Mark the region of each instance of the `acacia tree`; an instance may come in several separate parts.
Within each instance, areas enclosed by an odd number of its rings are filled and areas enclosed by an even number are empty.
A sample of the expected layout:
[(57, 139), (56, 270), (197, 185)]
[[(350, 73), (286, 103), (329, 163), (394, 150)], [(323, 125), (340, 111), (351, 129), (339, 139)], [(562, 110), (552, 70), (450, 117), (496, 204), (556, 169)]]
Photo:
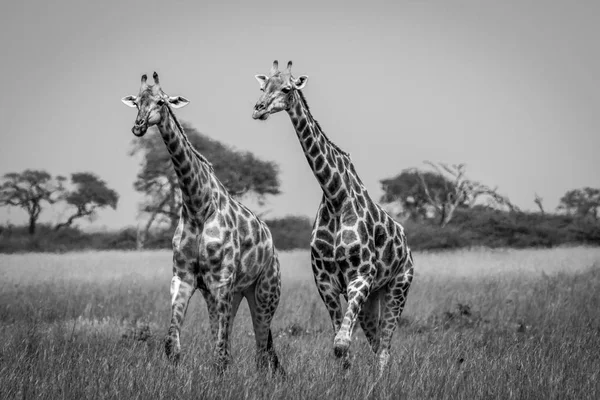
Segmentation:
[(95, 218), (97, 210), (108, 207), (116, 209), (119, 197), (116, 191), (107, 187), (106, 182), (101, 179), (96, 175), (90, 172), (81, 172), (71, 174), (71, 183), (74, 189), (66, 192), (62, 198), (73, 211), (66, 221), (56, 225), (55, 230), (58, 230), (64, 227), (71, 226), (76, 219), (83, 218), (87, 218), (91, 220)]
[[(398, 202), (402, 208), (401, 215), (415, 220), (426, 219), (432, 208), (429, 198), (424, 188), (426, 187), (430, 193), (434, 193), (436, 197), (447, 197), (450, 192), (454, 191), (453, 183), (443, 176), (429, 171), (404, 170), (398, 175), (392, 178), (384, 179), (380, 181), (384, 193), (380, 200), (383, 203), (391, 203)], [(426, 185), (422, 185), (422, 181), (425, 181)]]
[[(133, 148), (129, 155), (140, 155), (142, 158), (140, 170), (134, 183), (135, 190), (145, 195), (145, 199), (140, 205), (140, 211), (148, 215), (148, 219), (141, 235), (145, 237), (154, 223), (167, 223), (172, 230), (177, 226), (181, 201), (177, 177), (172, 165), (171, 159), (161, 136), (155, 128), (142, 139), (134, 139)], [(199, 132), (186, 122), (182, 124), (191, 144), (212, 163), (215, 173), (230, 193), (237, 197), (254, 196), (260, 205), (264, 202), (267, 195), (276, 195), (280, 193), (279, 186), (278, 169), (275, 163), (261, 160), (249, 152), (238, 151)]]
[(2, 183), (0, 185), (0, 204), (7, 206), (14, 206), (22, 208), (28, 213), (29, 218), (28, 231), (30, 235), (35, 234), (38, 219), (43, 207), (43, 203), (53, 204), (62, 198), (64, 189), (63, 184), (65, 178), (61, 176), (53, 177), (47, 172), (43, 170), (30, 170), (28, 169), (20, 173), (11, 172), (4, 175)]
[[(451, 220), (457, 207), (464, 205), (468, 207), (474, 206), (479, 199), (483, 197), (487, 200), (487, 205), (494, 207), (506, 207), (511, 211), (518, 211), (518, 208), (511, 203), (509, 199), (497, 193), (497, 188), (491, 188), (477, 181), (466, 178), (466, 165), (463, 163), (450, 165), (443, 163), (436, 164), (426, 160), (425, 163), (433, 168), (439, 175), (447, 177), (448, 181), (452, 182), (452, 190), (448, 190), (446, 196), (439, 196), (429, 190), (425, 180), (421, 179), (421, 183), (430, 202), (435, 208), (440, 216), (439, 223), (441, 227), (446, 226)], [(421, 178), (423, 175), (419, 173)]]
[(598, 218), (598, 211), (600, 207), (600, 189), (585, 187), (580, 189), (575, 189), (567, 191), (560, 200), (557, 209), (566, 211), (567, 213), (576, 215), (581, 217), (592, 216), (596, 221)]
[[(441, 227), (446, 226), (451, 220), (456, 209), (462, 207), (471, 207), (484, 196), (487, 200), (489, 205), (496, 206), (506, 206), (512, 211), (517, 209), (507, 198), (498, 194), (496, 188), (492, 188), (466, 177), (466, 164), (449, 165), (444, 163), (435, 164), (429, 161), (425, 161), (434, 171), (424, 171), (414, 168), (406, 170), (394, 179), (381, 181), (386, 192), (381, 201), (400, 200), (404, 203), (409, 203), (408, 210), (412, 207), (421, 215), (425, 215), (422, 210), (427, 210), (427, 206), (432, 208), (437, 216)], [(408, 191), (402, 192), (407, 187)]]

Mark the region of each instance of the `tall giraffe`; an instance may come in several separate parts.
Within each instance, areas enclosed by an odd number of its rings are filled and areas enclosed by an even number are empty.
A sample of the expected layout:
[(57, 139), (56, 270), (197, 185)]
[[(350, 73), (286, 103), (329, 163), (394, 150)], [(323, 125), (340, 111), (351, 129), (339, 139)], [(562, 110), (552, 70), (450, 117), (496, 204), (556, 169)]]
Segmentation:
[(242, 298), (246, 298), (250, 309), (256, 340), (258, 365), (282, 372), (273, 344), (270, 325), (280, 299), (280, 266), (269, 228), (247, 208), (232, 197), (215, 175), (211, 164), (193, 148), (172, 110), (187, 105), (190, 101), (180, 96), (170, 97), (160, 88), (158, 74), (154, 72), (154, 85), (146, 84), (147, 76), (143, 75), (138, 96), (127, 96), (122, 99), (124, 104), (139, 109), (132, 132), (135, 136), (142, 137), (150, 126), (156, 125), (170, 154), (173, 166), (178, 178), (182, 199), (179, 223), (173, 238), (173, 277), (171, 281), (171, 321), (165, 343), (165, 351), (168, 358), (175, 362), (179, 361), (180, 349), (180, 330), (184, 320), (189, 301), (196, 289), (201, 292), (207, 304), (212, 335), (215, 342), (216, 365), (222, 372), (230, 361), (229, 342), (233, 321)]
[[(323, 195), (314, 224), (311, 239), (311, 262), (316, 286), (330, 316), (334, 332), (334, 354), (343, 360), (344, 367), (349, 367), (349, 347), (357, 318), (378, 360), (380, 374), (389, 361), (390, 342), (404, 307), (413, 276), (413, 260), (402, 226), (377, 205), (371, 198), (355, 170), (349, 155), (332, 142), (325, 134), (311, 113), (301, 89), (307, 84), (308, 76), (292, 77), (290, 61), (285, 72), (278, 71), (278, 64), (275, 60), (269, 76), (255, 75), (263, 92), (255, 106), (253, 114), (254, 119), (265, 120), (272, 114), (285, 110), (290, 117), (307, 160), (322, 189)], [(340, 294), (349, 302), (346, 311), (342, 312)]]

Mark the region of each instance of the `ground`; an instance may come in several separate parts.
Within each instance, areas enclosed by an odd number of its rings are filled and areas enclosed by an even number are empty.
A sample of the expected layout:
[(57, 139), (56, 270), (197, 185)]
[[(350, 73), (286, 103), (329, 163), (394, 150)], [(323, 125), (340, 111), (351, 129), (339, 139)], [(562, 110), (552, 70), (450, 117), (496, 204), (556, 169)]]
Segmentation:
[(289, 377), (284, 381), (263, 376), (255, 369), (253, 332), (247, 307), (244, 302), (235, 321), (232, 347), (233, 365), (221, 378), (209, 369), (211, 348), (207, 316), (202, 296), (194, 295), (182, 333), (182, 364), (174, 369), (164, 357), (162, 341), (169, 325), (171, 252), (90, 252), (59, 255), (44, 254), (0, 255), (0, 398), (117, 398), (121, 399), (180, 398), (342, 399), (359, 398), (435, 398), (544, 398), (600, 399), (600, 248), (575, 247), (544, 250), (475, 250), (440, 253), (415, 253), (415, 276), (401, 323), (394, 337), (388, 373), (373, 387), (372, 355), (361, 331), (356, 332), (352, 345), (353, 367), (345, 374), (338, 369), (332, 353), (333, 336), (325, 307), (319, 298), (312, 279), (308, 252), (300, 251), (280, 254), (283, 278), (282, 299), (273, 323), (274, 343)]

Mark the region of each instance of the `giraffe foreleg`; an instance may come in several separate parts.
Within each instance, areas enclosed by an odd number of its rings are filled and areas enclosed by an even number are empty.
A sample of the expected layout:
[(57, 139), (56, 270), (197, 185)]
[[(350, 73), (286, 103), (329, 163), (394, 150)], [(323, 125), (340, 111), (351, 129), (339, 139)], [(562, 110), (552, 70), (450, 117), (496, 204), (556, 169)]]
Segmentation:
[(180, 331), (184, 321), (188, 305), (195, 289), (194, 282), (194, 278), (186, 274), (180, 274), (184, 276), (183, 280), (176, 272), (171, 281), (171, 322), (165, 342), (165, 352), (168, 358), (175, 363), (179, 362), (181, 348), (180, 343)]
[(380, 337), (380, 345), (378, 351), (379, 374), (380, 377), (388, 363), (390, 356), (389, 352), (391, 344), (391, 340), (397, 326), (405, 305), (413, 276), (413, 268), (410, 256), (407, 268), (403, 274), (398, 276), (394, 282), (389, 287), (382, 301), (383, 310), (379, 325)]
[(348, 285), (348, 306), (340, 329), (337, 333), (334, 340), (334, 353), (338, 358), (342, 358), (346, 367), (349, 367), (348, 354), (351, 341), (351, 336), (358, 316), (364, 303), (370, 294), (371, 283), (372, 279), (367, 276), (359, 276)]
[(258, 368), (263, 369), (268, 368), (273, 372), (285, 375), (285, 372), (281, 366), (274, 348), (271, 327), (272, 320), (279, 303), (280, 298), (281, 284), (278, 258), (273, 258), (273, 267), (260, 277), (254, 286), (253, 290), (248, 293), (247, 298), (252, 318), (255, 335), (257, 349), (256, 360)]

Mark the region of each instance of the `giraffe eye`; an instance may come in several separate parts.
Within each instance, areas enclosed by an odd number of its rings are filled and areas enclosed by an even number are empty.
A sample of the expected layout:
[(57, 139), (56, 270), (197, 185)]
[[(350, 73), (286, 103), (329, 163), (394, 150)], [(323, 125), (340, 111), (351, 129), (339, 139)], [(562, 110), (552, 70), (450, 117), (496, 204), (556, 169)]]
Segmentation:
[(280, 90), (282, 90), (282, 92), (286, 94), (290, 92), (291, 90), (291, 88), (289, 87), (284, 87)]
[(161, 106), (164, 105), (165, 102), (164, 99), (160, 99), (157, 101), (157, 105)]

